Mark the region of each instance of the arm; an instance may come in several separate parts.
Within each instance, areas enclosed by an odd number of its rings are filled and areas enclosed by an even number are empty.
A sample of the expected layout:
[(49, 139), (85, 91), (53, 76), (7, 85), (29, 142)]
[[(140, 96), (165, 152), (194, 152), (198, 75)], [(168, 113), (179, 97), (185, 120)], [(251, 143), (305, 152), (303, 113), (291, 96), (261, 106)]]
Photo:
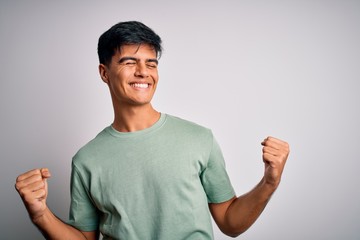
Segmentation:
[(210, 211), (214, 219), (221, 231), (230, 236), (235, 237), (246, 231), (256, 220), (260, 215), (270, 199), (272, 195), (279, 185), (284, 166), (286, 162), (289, 152), (289, 146), (287, 143), (273, 137), (269, 137), (262, 142), (263, 148), (263, 161), (265, 165), (265, 171), (264, 176), (257, 186), (249, 192), (237, 198), (235, 197), (226, 202), (217, 204), (209, 204)]
[(97, 240), (99, 236), (98, 231), (87, 232), (83, 232), (63, 222), (53, 214), (47, 206), (46, 202), (48, 191), (47, 179), (51, 176), (48, 169), (34, 169), (17, 177), (15, 187), (22, 199), (32, 221), (40, 230), (46, 239), (50, 239), (57, 240), (55, 239)]

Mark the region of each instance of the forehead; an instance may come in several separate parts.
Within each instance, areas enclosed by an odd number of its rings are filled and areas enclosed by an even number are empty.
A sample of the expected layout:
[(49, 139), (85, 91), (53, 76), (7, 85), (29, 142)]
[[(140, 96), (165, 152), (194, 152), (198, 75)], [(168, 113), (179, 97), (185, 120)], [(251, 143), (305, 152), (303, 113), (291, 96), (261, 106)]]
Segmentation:
[(115, 56), (134, 56), (148, 58), (155, 58), (156, 60), (157, 55), (156, 51), (153, 46), (152, 46), (148, 44), (131, 44), (127, 45), (123, 45), (115, 51)]

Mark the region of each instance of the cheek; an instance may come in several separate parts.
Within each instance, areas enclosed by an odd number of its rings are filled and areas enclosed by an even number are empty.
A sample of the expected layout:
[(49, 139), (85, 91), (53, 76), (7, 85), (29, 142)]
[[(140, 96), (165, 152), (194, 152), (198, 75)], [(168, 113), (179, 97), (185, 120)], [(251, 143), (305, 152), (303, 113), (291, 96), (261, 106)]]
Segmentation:
[(132, 76), (131, 71), (125, 69), (121, 69), (123, 70), (117, 72), (117, 73), (112, 76), (112, 81), (113, 85), (118, 86), (126, 85), (131, 77)]
[(159, 78), (159, 76), (157, 72), (152, 74), (152, 78), (153, 78), (155, 83), (158, 82)]

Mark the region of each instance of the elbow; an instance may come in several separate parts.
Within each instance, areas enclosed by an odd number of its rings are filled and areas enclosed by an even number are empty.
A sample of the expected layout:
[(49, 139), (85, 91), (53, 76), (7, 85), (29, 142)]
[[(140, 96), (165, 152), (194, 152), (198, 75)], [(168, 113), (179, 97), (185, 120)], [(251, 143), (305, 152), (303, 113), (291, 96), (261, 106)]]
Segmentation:
[(242, 234), (244, 231), (242, 232), (228, 231), (227, 232), (223, 231), (222, 231), (224, 234), (228, 236), (228, 237), (235, 238)]
[(221, 232), (230, 237), (235, 238), (242, 234), (243, 233), (248, 229), (241, 226), (233, 226), (229, 225), (225, 228), (220, 228)]
[(229, 237), (235, 238), (239, 236), (241, 234), (225, 234)]
[(248, 230), (252, 224), (249, 224), (251, 223), (245, 221), (245, 222), (238, 219), (237, 220), (229, 218), (226, 218), (226, 220), (223, 225), (218, 225), (218, 226), (221, 231), (221, 232), (230, 237), (235, 238), (242, 234)]

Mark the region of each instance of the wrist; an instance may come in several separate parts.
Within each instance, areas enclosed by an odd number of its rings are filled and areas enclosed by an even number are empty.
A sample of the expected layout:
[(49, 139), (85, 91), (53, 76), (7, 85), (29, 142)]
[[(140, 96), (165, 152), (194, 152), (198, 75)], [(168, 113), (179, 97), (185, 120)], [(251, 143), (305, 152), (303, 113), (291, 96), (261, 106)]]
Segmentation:
[(269, 194), (267, 195), (272, 195), (272, 193), (276, 191), (277, 187), (279, 186), (279, 182), (272, 182), (266, 181), (265, 176), (260, 182), (259, 184), (260, 186), (263, 190), (263, 192)]
[(37, 226), (43, 226), (50, 222), (53, 215), (50, 210), (46, 207), (42, 214), (39, 214), (35, 216), (31, 216), (31, 221)]

